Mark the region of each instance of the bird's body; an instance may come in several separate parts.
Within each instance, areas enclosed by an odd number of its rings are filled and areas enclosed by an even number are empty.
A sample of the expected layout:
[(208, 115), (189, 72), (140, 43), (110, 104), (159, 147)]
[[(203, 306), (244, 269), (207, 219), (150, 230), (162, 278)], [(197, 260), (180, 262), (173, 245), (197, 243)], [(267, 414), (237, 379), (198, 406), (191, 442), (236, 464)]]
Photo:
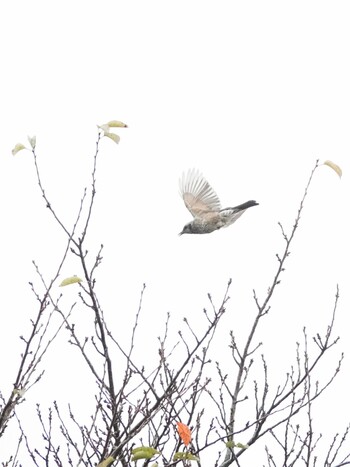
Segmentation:
[(187, 233), (190, 234), (201, 234), (210, 233), (223, 227), (227, 227), (232, 224), (250, 207), (257, 205), (256, 201), (249, 201), (238, 206), (221, 209), (219, 198), (209, 184), (200, 173), (194, 170), (190, 170), (187, 174), (183, 176), (180, 182), (180, 191), (186, 206), (195, 219), (185, 225), (180, 235)]

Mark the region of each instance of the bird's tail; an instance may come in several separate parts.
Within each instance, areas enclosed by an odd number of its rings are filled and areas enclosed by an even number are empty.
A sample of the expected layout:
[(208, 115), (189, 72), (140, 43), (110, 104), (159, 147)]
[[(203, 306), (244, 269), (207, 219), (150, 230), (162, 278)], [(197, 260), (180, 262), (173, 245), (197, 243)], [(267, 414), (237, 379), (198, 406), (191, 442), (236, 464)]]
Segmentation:
[(237, 212), (248, 209), (248, 208), (259, 205), (260, 204), (253, 200), (250, 200), (240, 205), (230, 208), (225, 208), (220, 211), (233, 210)]

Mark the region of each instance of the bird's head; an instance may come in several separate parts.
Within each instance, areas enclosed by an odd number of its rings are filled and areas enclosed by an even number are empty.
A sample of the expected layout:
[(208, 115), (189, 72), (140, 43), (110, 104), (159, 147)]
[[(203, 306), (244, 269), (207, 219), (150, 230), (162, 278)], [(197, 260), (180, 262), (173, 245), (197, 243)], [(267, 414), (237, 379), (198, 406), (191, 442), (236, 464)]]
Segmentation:
[(192, 222), (191, 222), (187, 224), (183, 227), (183, 229), (179, 234), (179, 236), (185, 234), (192, 234), (193, 232), (192, 226)]

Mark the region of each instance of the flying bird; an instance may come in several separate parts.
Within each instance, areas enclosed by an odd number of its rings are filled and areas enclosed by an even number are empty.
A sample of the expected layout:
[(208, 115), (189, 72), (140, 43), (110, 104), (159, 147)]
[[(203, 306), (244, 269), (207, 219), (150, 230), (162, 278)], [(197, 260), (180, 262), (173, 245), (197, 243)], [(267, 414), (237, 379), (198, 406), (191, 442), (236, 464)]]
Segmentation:
[(218, 196), (200, 172), (194, 169), (190, 169), (187, 173), (183, 175), (180, 181), (180, 193), (187, 208), (193, 216), (193, 220), (185, 225), (179, 235), (186, 234), (201, 234), (210, 233), (223, 227), (227, 227), (232, 224), (249, 208), (259, 204), (255, 201), (251, 200), (237, 206), (222, 209)]

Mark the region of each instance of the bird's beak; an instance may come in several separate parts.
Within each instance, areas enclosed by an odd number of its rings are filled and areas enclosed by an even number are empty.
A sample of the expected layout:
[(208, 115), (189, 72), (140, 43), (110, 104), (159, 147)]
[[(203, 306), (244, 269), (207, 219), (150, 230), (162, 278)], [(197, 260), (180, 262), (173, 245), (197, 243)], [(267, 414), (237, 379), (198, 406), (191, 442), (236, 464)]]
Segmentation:
[(183, 231), (179, 233), (178, 236), (181, 236), (183, 233)]

